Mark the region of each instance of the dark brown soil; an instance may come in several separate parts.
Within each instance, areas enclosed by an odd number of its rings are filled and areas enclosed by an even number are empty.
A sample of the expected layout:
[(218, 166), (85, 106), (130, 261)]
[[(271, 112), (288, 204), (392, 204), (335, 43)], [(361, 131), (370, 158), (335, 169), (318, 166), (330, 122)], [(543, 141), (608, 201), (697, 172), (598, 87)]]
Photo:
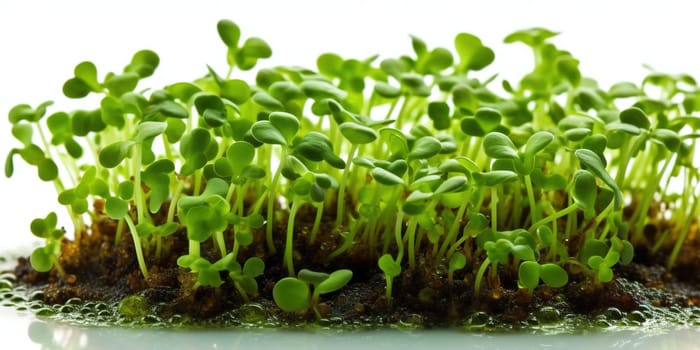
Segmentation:
[[(320, 271), (332, 271), (338, 268), (350, 268), (354, 273), (352, 281), (338, 292), (322, 296), (318, 311), (323, 318), (343, 320), (347, 322), (372, 320), (381, 323), (393, 323), (413, 317), (425, 325), (442, 326), (461, 322), (478, 311), (490, 315), (499, 322), (514, 323), (522, 322), (545, 306), (553, 307), (563, 314), (596, 315), (613, 306), (623, 312), (635, 310), (641, 305), (666, 306), (700, 305), (700, 248), (696, 239), (687, 242), (672, 273), (664, 268), (665, 254), (651, 255), (645, 248), (637, 248), (634, 263), (616, 268), (616, 278), (610, 283), (598, 284), (581, 274), (570, 270), (570, 283), (560, 290), (541, 285), (531, 295), (516, 286), (513, 272), (501, 270), (497, 280), (486, 279), (480, 294), (475, 296), (472, 272), (464, 273), (456, 272), (453, 284), (449, 284), (445, 266), (435, 266), (432, 258), (418, 257), (415, 270), (405, 270), (394, 282), (394, 296), (391, 304), (385, 299), (385, 277), (376, 265), (377, 256), (368, 256), (366, 247), (355, 246), (337, 259), (328, 260), (327, 255), (341, 244), (341, 238), (327, 226), (323, 227), (315, 244), (307, 244), (309, 228), (304, 217), (310, 217), (302, 212), (299, 216), (302, 223), (295, 234), (295, 266)], [(14, 272), (22, 284), (43, 288), (46, 304), (61, 304), (74, 297), (84, 300), (116, 301), (130, 295), (141, 294), (152, 305), (160, 305), (156, 312), (166, 315), (177, 313), (200, 319), (208, 319), (242, 306), (243, 300), (231, 283), (226, 281), (220, 288), (202, 287), (193, 290), (194, 275), (176, 266), (177, 257), (186, 253), (187, 245), (184, 232), (172, 235), (163, 242), (164, 254), (157, 260), (152, 252), (146, 252), (150, 278), (144, 280), (138, 267), (130, 236), (126, 233), (118, 244), (114, 245), (116, 222), (101, 216), (92, 224), (90, 235), (84, 234), (78, 243), (64, 239), (61, 263), (67, 275), (59, 276), (54, 269), (49, 273), (38, 273), (32, 269), (27, 259), (20, 259)], [(265, 250), (256, 251), (242, 249), (239, 260), (255, 255), (264, 259), (267, 267), (264, 275), (258, 278), (260, 293), (254, 300), (282, 319), (293, 321), (314, 320), (314, 312), (287, 314), (278, 309), (272, 300), (272, 290), (276, 281), (287, 275), (280, 260), (281, 253), (267, 257)], [(219, 258), (218, 251), (203, 243), (202, 255), (213, 261)], [(463, 271), (476, 271), (483, 257), (475, 257)], [(256, 232), (257, 242), (253, 246), (264, 247), (264, 232)], [(283, 234), (278, 234), (278, 252), (283, 250)]]

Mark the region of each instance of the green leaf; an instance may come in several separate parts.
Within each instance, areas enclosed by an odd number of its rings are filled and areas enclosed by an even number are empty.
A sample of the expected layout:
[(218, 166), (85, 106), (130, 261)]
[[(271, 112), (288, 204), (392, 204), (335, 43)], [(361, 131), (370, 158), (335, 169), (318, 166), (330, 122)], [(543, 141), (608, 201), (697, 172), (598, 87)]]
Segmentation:
[(522, 287), (532, 290), (538, 286), (540, 277), (540, 266), (537, 262), (533, 261), (525, 261), (520, 264), (518, 271), (518, 284)]
[(547, 285), (554, 288), (559, 288), (565, 286), (568, 282), (568, 275), (566, 271), (560, 266), (552, 263), (547, 263), (540, 266), (540, 276), (543, 282)]
[(535, 261), (536, 259), (533, 249), (530, 246), (522, 244), (515, 244), (512, 248), (512, 252), (515, 257), (517, 257), (522, 260), (531, 261)]
[(236, 48), (238, 44), (241, 34), (240, 29), (238, 25), (232, 21), (226, 19), (222, 19), (217, 24), (217, 31), (221, 39), (226, 46), (230, 48)]
[(401, 94), (401, 90), (400, 88), (381, 81), (375, 82), (374, 90), (377, 94), (385, 98), (392, 99), (399, 97)]
[(78, 78), (72, 78), (67, 80), (64, 84), (62, 88), (63, 93), (66, 97), (75, 99), (82, 98), (88, 95), (91, 91), (90, 87), (82, 80)]
[(36, 271), (41, 272), (46, 272), (50, 271), (53, 266), (52, 256), (45, 247), (39, 247), (34, 249), (32, 253), (30, 258), (30, 262), (32, 266)]
[(451, 255), (449, 262), (449, 269), (450, 271), (454, 271), (463, 269), (466, 265), (466, 257), (461, 253), (458, 252)]
[(631, 107), (620, 112), (619, 118), (621, 122), (633, 125), (638, 127), (642, 129), (649, 130), (651, 126), (650, 122), (648, 117), (644, 111), (636, 107)]
[(90, 90), (95, 92), (99, 92), (100, 86), (97, 76), (97, 68), (93, 63), (88, 61), (84, 61), (75, 66), (74, 72), (75, 78), (81, 80), (84, 84), (88, 86)]
[(482, 184), (489, 187), (508, 182), (513, 181), (518, 179), (518, 174), (512, 171), (506, 170), (492, 170), (494, 171), (487, 172), (473, 173), (474, 180), (478, 183)]
[(486, 155), (494, 159), (515, 159), (519, 160), (519, 156), (515, 146), (509, 137), (499, 132), (491, 132), (484, 137), (483, 142), (483, 148)]
[(327, 82), (319, 80), (305, 80), (299, 85), (302, 90), (306, 96), (314, 100), (331, 99), (338, 101), (341, 101), (347, 98), (348, 93), (344, 91)]
[(427, 159), (436, 155), (440, 153), (442, 149), (442, 143), (434, 137), (430, 136), (424, 136), (416, 140), (408, 155), (408, 159)]
[(621, 191), (618, 186), (605, 169), (600, 157), (592, 151), (587, 149), (578, 149), (574, 153), (584, 167), (600, 179), (614, 192), (614, 206), (615, 210), (619, 209), (622, 203), (622, 196)]
[(591, 257), (596, 256), (602, 257), (602, 256), (606, 255), (609, 249), (607, 245), (603, 241), (596, 239), (587, 239), (584, 244), (580, 251), (579, 256), (580, 261), (587, 262)]
[(109, 217), (116, 220), (122, 218), (127, 215), (128, 211), (128, 202), (119, 198), (115, 197), (106, 198), (105, 205), (105, 211)]
[(252, 96), (252, 100), (259, 105), (271, 110), (275, 111), (284, 109), (284, 105), (278, 100), (271, 96), (267, 93), (261, 90), (257, 92)]
[(652, 138), (661, 142), (668, 150), (672, 152), (676, 152), (680, 148), (681, 140), (677, 133), (669, 129), (664, 129), (658, 128), (652, 131)]
[(343, 59), (338, 55), (334, 53), (325, 53), (318, 56), (316, 63), (320, 73), (329, 77), (335, 77), (339, 76), (343, 73), (342, 69), (343, 63)]
[(58, 177), (58, 168), (56, 164), (52, 159), (48, 158), (43, 158), (37, 166), (38, 168), (38, 175), (41, 180), (46, 181), (52, 181)]
[(452, 55), (450, 51), (444, 48), (434, 48), (428, 55), (424, 63), (424, 71), (431, 74), (437, 74), (442, 71), (452, 66), (454, 60)]
[(243, 267), (243, 273), (248, 276), (254, 278), (263, 274), (265, 267), (264, 261), (257, 257), (252, 257), (247, 259)]
[(572, 189), (571, 194), (577, 206), (583, 210), (586, 218), (589, 219), (595, 214), (595, 204), (598, 190), (595, 178), (591, 173), (585, 170), (577, 170), (574, 174), (573, 179), (574, 185)]
[(316, 291), (320, 294), (324, 294), (333, 292), (338, 290), (345, 286), (352, 278), (353, 274), (351, 270), (346, 269), (342, 269), (333, 272), (324, 280), (319, 283), (316, 287)]
[(131, 146), (135, 144), (132, 142), (118, 141), (107, 146), (100, 151), (99, 156), (99, 160), (101, 165), (107, 168), (113, 168), (120, 164), (128, 154)]
[(578, 86), (581, 81), (581, 74), (578, 67), (580, 61), (568, 55), (559, 57), (556, 62), (559, 73), (565, 78), (574, 86)]
[(33, 130), (31, 125), (27, 123), (18, 123), (13, 125), (11, 131), (13, 136), (18, 140), (25, 146), (31, 145), (32, 143)]
[(258, 141), (266, 144), (270, 144), (287, 145), (287, 141), (283, 134), (269, 121), (265, 120), (261, 120), (252, 125), (251, 132), (254, 138)]
[(634, 248), (630, 242), (626, 240), (622, 240), (623, 249), (620, 254), (620, 261), (622, 265), (626, 265), (632, 262), (634, 254)]
[(471, 34), (465, 33), (460, 33), (455, 37), (454, 44), (457, 52), (460, 58), (460, 62), (459, 67), (461, 71), (472, 70), (478, 71), (486, 67), (494, 60), (495, 56), (494, 52), (489, 48), (484, 46), (479, 38)]
[(514, 32), (508, 35), (504, 40), (505, 43), (521, 42), (529, 46), (534, 47), (542, 45), (547, 39), (555, 36), (559, 34), (544, 28), (528, 28), (530, 29), (525, 29)]
[(300, 127), (300, 123), (297, 117), (292, 114), (285, 112), (271, 112), (268, 118), (270, 123), (276, 128), (277, 128), (287, 141), (288, 144), (297, 133)]
[(372, 169), (371, 174), (374, 179), (378, 182), (384, 185), (391, 186), (397, 185), (404, 184), (404, 182), (402, 178), (387, 170), (379, 167), (377, 167)]
[(428, 104), (428, 116), (432, 119), (434, 128), (437, 130), (442, 130), (449, 129), (451, 123), (450, 120), (450, 109), (446, 102), (435, 101)]
[(434, 192), (435, 195), (438, 195), (446, 193), (461, 192), (465, 191), (467, 189), (468, 179), (464, 176), (455, 176), (449, 178), (440, 184)]
[(124, 108), (122, 103), (116, 98), (112, 96), (106, 96), (101, 100), (100, 105), (101, 118), (105, 124), (117, 127), (117, 128), (122, 129), (125, 124)]
[(539, 226), (536, 231), (538, 237), (542, 243), (543, 246), (548, 247), (554, 246), (552, 245), (556, 243), (556, 238), (554, 234), (551, 229), (547, 226)]
[(525, 146), (524, 154), (533, 156), (540, 152), (544, 149), (554, 140), (554, 136), (551, 132), (547, 131), (539, 131), (530, 136)]
[(105, 87), (109, 90), (111, 94), (118, 97), (124, 95), (125, 93), (133, 91), (136, 87), (138, 83), (139, 79), (139, 74), (131, 72), (127, 72), (122, 74), (109, 76), (105, 81)]
[(390, 254), (383, 254), (378, 260), (378, 265), (381, 270), (389, 277), (394, 278), (400, 275), (402, 270), (400, 265), (396, 262)]
[(276, 304), (284, 311), (289, 312), (303, 311), (309, 308), (309, 299), (310, 293), (308, 285), (298, 279), (291, 277), (286, 277), (276, 283), (273, 289), (273, 298)]
[(340, 124), (339, 128), (342, 135), (352, 143), (357, 145), (358, 144), (365, 144), (370, 143), (374, 141), (378, 138), (378, 134), (372, 129), (368, 127), (352, 122), (346, 122), (341, 124)]
[(166, 130), (167, 126), (166, 122), (145, 121), (140, 123), (137, 127), (137, 133), (134, 139), (137, 142), (143, 142), (146, 140), (151, 139), (161, 134)]
[(124, 72), (129, 73), (135, 73), (141, 78), (145, 78), (151, 76), (160, 63), (160, 59), (158, 55), (154, 52), (150, 50), (140, 50), (134, 54), (131, 61), (129, 65), (124, 68)]
[(224, 80), (218, 84), (221, 91), (221, 96), (237, 104), (242, 104), (250, 98), (251, 94), (251, 90), (249, 86), (245, 81), (238, 79), (232, 79), (228, 80)]
[(643, 91), (637, 87), (634, 83), (628, 82), (620, 82), (612, 85), (608, 91), (608, 95), (613, 98), (622, 98), (639, 96), (643, 96)]

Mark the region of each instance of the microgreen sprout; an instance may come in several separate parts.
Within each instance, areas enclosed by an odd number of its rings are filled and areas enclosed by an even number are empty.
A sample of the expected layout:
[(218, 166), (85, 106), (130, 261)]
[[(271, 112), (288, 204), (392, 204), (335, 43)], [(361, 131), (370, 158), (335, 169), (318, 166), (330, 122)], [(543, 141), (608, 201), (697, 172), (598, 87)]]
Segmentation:
[[(4, 174), (12, 177), (18, 158), (36, 169), (39, 179), (54, 184), (59, 204), (64, 205), (74, 226), (72, 250), (54, 212), (31, 222), (31, 233), (45, 241), (29, 258), (35, 271), (72, 274), (65, 255), (80, 249), (81, 239), (95, 233), (85, 220), (114, 224), (114, 246), (129, 243), (144, 279), (178, 256), (176, 265), (191, 276), (192, 287), (219, 288), (227, 284), (246, 303), (270, 290), (258, 287), (256, 278), (269, 270), (277, 280), (271, 296), (282, 311), (298, 312), (310, 309), (320, 318), (320, 296), (339, 290), (350, 282), (353, 272), (338, 265), (347, 264), (385, 274), (385, 298), (391, 306), (395, 283), (406, 270), (446, 273), (449, 286), (468, 285), (479, 299), (486, 291), (513, 285), (532, 296), (541, 285), (561, 289), (572, 279), (604, 283), (614, 280), (617, 266), (632, 263), (637, 246), (666, 257), (667, 269), (674, 269), (688, 239), (696, 239), (700, 174), (694, 157), (700, 128), (700, 91), (691, 76), (651, 72), (639, 83), (619, 82), (605, 90), (582, 72), (578, 59), (552, 42), (557, 33), (539, 27), (509, 34), (504, 42), (525, 44), (534, 54), (534, 68), (518, 81), (501, 80), (501, 88), (493, 88), (497, 77), (480, 75), (495, 59), (494, 51), (470, 33), (457, 34), (453, 48), (431, 47), (417, 36), (411, 36), (412, 53), (398, 57), (345, 58), (335, 53), (320, 54), (313, 69), (293, 65), (259, 68), (250, 82), (239, 76), (273, 54), (267, 42), (257, 37), (242, 38), (239, 26), (224, 19), (216, 27), (225, 50), (226, 73), (217, 73), (216, 63), (206, 67), (200, 79), (175, 82), (156, 90), (141, 85), (159, 66), (160, 56), (149, 50), (138, 51), (120, 72), (103, 72), (87, 60), (69, 70), (62, 91), (68, 99), (98, 98), (94, 106), (86, 99), (84, 110), (60, 111), (50, 100), (35, 106), (20, 103), (8, 112), (12, 135), (18, 143), (7, 155)], [(329, 274), (307, 269), (320, 264), (336, 271)], [(517, 275), (517, 284), (500, 282)], [(673, 190), (671, 184), (682, 183), (682, 190)]]

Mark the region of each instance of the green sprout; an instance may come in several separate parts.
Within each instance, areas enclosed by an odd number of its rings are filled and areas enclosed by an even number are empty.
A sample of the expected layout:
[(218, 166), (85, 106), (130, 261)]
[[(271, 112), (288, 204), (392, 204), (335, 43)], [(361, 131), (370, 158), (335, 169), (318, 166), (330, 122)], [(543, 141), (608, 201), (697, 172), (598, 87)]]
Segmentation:
[[(242, 302), (271, 298), (285, 312), (312, 311), (320, 319), (320, 299), (350, 284), (355, 269), (384, 275), (386, 305), (406, 301), (395, 287), (397, 277), (435, 273), (452, 295), (462, 286), (473, 289), (474, 303), (505, 288), (520, 289), (520, 294), (535, 297), (551, 288), (564, 288), (572, 281), (600, 286), (615, 279), (621, 265), (635, 263), (635, 249), (641, 249), (653, 261), (664, 258), (668, 272), (686, 264), (690, 240), (697, 240), (697, 219), (700, 214), (696, 141), (700, 136), (700, 88), (691, 76), (652, 71), (640, 82), (618, 82), (605, 89), (585, 74), (578, 59), (552, 42), (558, 33), (540, 27), (508, 34), (504, 42), (525, 44), (533, 53), (532, 70), (516, 81), (481, 74), (495, 60), (495, 52), (473, 34), (459, 33), (452, 48), (430, 46), (417, 36), (410, 36), (410, 53), (396, 57), (347, 58), (327, 51), (318, 57), (314, 68), (295, 66), (255, 67), (273, 52), (264, 39), (243, 36), (236, 22), (221, 20), (216, 28), (225, 50), (225, 73), (218, 73), (215, 65), (207, 66), (200, 78), (148, 89), (143, 82), (156, 71), (161, 59), (153, 50), (138, 50), (120, 71), (101, 71), (90, 61), (81, 62), (69, 70), (61, 92), (70, 99), (81, 99), (81, 110), (63, 111), (51, 101), (16, 105), (7, 113), (15, 143), (5, 160), (5, 176), (13, 176), (19, 159), (36, 171), (38, 179), (52, 184), (74, 227), (72, 241), (54, 212), (32, 221), (29, 229), (45, 244), (32, 252), (30, 262), (35, 271), (87, 279), (79, 264), (86, 244), (104, 243), (104, 251), (129, 249), (147, 286), (158, 281), (156, 272), (177, 268), (188, 288), (231, 292)], [(257, 284), (260, 277), (265, 281), (278, 280), (273, 289)], [(310, 270), (321, 266), (336, 270), (330, 274)]]
[(301, 269), (297, 277), (286, 277), (277, 282), (273, 290), (273, 297), (276, 304), (283, 310), (287, 312), (297, 312), (306, 310), (312, 308), (317, 318), (321, 318), (318, 308), (320, 295), (334, 292), (342, 288), (349, 283), (353, 275), (352, 271), (345, 269), (337, 270), (329, 274), (321, 272), (317, 272), (306, 269)]

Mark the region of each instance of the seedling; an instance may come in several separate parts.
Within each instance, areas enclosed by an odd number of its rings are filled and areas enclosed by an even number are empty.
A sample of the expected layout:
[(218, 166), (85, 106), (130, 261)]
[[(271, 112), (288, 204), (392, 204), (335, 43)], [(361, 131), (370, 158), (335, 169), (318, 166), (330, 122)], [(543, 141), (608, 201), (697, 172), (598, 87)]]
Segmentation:
[(297, 277), (286, 277), (276, 283), (273, 292), (273, 297), (276, 304), (283, 310), (289, 312), (306, 311), (310, 306), (313, 310), (318, 320), (321, 318), (318, 308), (320, 295), (334, 292), (340, 289), (350, 282), (353, 275), (352, 271), (345, 269), (335, 271), (330, 274), (312, 271), (307, 269), (301, 269)]
[[(573, 54), (552, 44), (557, 34), (541, 27), (513, 32), (504, 42), (528, 45), (535, 57), (533, 69), (518, 81), (480, 75), (495, 59), (494, 51), (473, 34), (456, 34), (453, 47), (432, 47), (416, 36), (411, 37), (412, 52), (398, 57), (345, 58), (331, 52), (319, 55), (315, 69), (292, 65), (258, 69), (250, 82), (239, 76), (273, 53), (266, 41), (256, 37), (242, 38), (239, 26), (223, 19), (216, 28), (225, 50), (223, 74), (212, 63), (199, 79), (179, 81), (154, 89), (142, 85), (161, 63), (158, 55), (148, 49), (136, 52), (122, 70), (106, 73), (87, 60), (70, 70), (61, 91), (68, 99), (97, 98), (94, 105), (87, 99), (79, 111), (63, 111), (50, 100), (37, 105), (19, 104), (8, 112), (12, 135), (18, 143), (8, 154), (4, 174), (12, 177), (18, 158), (35, 169), (40, 180), (52, 183), (73, 224), (73, 243), (67, 238), (55, 212), (31, 222), (31, 233), (45, 241), (29, 258), (34, 270), (50, 273), (61, 287), (91, 281), (80, 265), (91, 244), (104, 244), (98, 251), (122, 254), (126, 243), (147, 286), (159, 280), (150, 275), (174, 269), (195, 288), (232, 291), (243, 302), (269, 297), (285, 312), (303, 312), (311, 308), (318, 319), (320, 298), (346, 286), (354, 275), (344, 264), (386, 277), (384, 297), (390, 307), (399, 299), (394, 283), (405, 271), (435, 274), (435, 282), (446, 277), (446, 286), (458, 286), (460, 277), (474, 292), (474, 303), (488, 302), (483, 295), (501, 296), (502, 288), (522, 288), (527, 294), (540, 296), (539, 285), (563, 289), (571, 280), (600, 286), (615, 279), (617, 266), (633, 262), (635, 246), (665, 257), (670, 273), (679, 260), (687, 265), (687, 240), (697, 236), (699, 170), (695, 156), (700, 127), (700, 91), (693, 77), (652, 72), (639, 83), (619, 82), (605, 90), (585, 74)], [(256, 284), (263, 273), (266, 281), (278, 280), (272, 291)], [(308, 270), (308, 266), (326, 266), (337, 271), (330, 274)], [(414, 286), (424, 298), (433, 286)], [(113, 285), (140, 285), (133, 280)], [(682, 190), (672, 190), (672, 183), (682, 184)]]

